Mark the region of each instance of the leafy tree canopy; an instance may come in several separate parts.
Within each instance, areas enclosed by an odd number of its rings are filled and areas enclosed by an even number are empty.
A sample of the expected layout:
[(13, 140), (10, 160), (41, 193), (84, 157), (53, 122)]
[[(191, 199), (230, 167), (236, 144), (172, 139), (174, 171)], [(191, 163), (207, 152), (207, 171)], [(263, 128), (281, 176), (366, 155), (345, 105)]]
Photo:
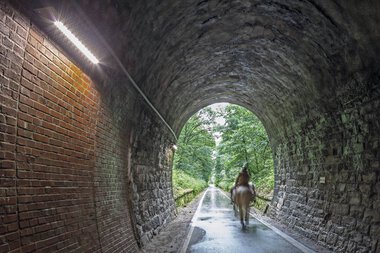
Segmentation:
[(217, 127), (218, 131), (221, 132), (221, 140), (217, 148), (217, 159), (219, 164), (215, 171), (221, 175), (216, 177), (217, 181), (216, 183), (226, 187), (232, 185), (236, 176), (241, 169), (244, 163), (248, 163), (248, 169), (251, 176), (251, 180), (255, 183), (257, 187), (265, 187), (267, 192), (273, 189), (274, 173), (272, 154), (268, 137), (264, 127), (261, 122), (253, 113), (242, 107), (235, 105), (228, 105), (223, 112), (225, 123)]
[(221, 109), (217, 110), (207, 107), (203, 109), (190, 118), (183, 128), (179, 137), (177, 150), (174, 161), (174, 170), (179, 170), (195, 178), (208, 182), (212, 178), (217, 185), (227, 190), (232, 186), (236, 178), (244, 163), (247, 163), (251, 178), (259, 192), (266, 194), (273, 190), (274, 172), (272, 154), (268, 137), (264, 128), (261, 122), (253, 113), (242, 107), (230, 104)]
[(183, 128), (178, 140), (178, 149), (175, 156), (174, 163), (174, 169), (181, 170), (194, 177), (196, 177), (206, 181), (209, 181), (213, 167), (214, 167), (213, 153), (215, 149), (215, 140), (212, 134), (213, 133), (212, 124), (216, 113), (207, 107), (206, 110), (202, 110), (190, 118)]

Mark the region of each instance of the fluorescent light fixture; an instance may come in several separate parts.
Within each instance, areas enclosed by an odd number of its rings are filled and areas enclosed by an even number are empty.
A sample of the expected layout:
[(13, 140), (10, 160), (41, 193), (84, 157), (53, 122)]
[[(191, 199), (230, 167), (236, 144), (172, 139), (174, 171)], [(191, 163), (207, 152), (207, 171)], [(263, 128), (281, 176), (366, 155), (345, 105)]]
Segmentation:
[(99, 63), (99, 60), (90, 52), (86, 46), (84, 46), (82, 42), (66, 27), (63, 23), (59, 21), (55, 21), (54, 23), (61, 32), (78, 48), (92, 63), (97, 64)]

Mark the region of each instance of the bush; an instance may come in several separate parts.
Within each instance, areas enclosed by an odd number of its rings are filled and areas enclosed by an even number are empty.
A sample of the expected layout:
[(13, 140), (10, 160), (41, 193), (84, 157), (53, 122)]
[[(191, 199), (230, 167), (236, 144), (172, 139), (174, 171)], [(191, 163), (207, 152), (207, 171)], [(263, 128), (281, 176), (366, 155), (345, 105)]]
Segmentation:
[(234, 184), (235, 183), (231, 181), (231, 182), (229, 181), (223, 180), (219, 182), (218, 181), (217, 186), (227, 192), (231, 192), (230, 191)]
[(273, 194), (274, 182), (274, 178), (273, 174), (269, 174), (265, 176), (267, 177), (262, 178), (255, 183), (256, 189), (257, 194), (263, 197), (267, 198), (271, 198)]
[[(183, 194), (188, 191), (193, 190), (193, 192), (192, 196), (194, 197), (208, 186), (207, 182), (201, 179), (197, 179), (180, 170), (173, 170), (173, 189), (174, 197), (175, 199)], [(185, 204), (191, 201), (194, 198), (186, 198), (186, 203), (181, 202), (181, 204)]]

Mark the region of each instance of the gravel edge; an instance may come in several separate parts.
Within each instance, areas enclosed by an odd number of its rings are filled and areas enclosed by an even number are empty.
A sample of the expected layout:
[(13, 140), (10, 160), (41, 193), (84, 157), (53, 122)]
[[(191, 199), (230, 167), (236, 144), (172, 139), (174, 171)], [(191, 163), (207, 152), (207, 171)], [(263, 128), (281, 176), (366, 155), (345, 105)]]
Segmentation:
[(155, 253), (159, 252), (166, 253), (175, 253), (180, 251), (187, 237), (190, 227), (191, 221), (195, 213), (200, 201), (203, 194), (206, 190), (204, 190), (196, 196), (193, 200), (183, 207), (177, 208), (177, 214), (175, 218), (171, 221), (161, 230), (159, 234), (152, 238), (152, 240), (140, 251), (146, 253)]

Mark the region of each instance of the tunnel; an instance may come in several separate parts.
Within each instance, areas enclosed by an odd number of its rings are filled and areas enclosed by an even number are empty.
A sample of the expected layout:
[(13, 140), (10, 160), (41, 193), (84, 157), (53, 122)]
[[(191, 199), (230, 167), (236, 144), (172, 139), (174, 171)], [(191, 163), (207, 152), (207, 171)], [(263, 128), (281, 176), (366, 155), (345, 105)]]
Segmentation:
[[(380, 252), (380, 48), (380, 1), (255, 0), (137, 1), (106, 0), (53, 1), (49, 0), (1, 0), (0, 5), (0, 63), (1, 77), (0, 144), (0, 195), (0, 252), (138, 252), (175, 217), (171, 177), (173, 146), (185, 122), (198, 110), (213, 103), (226, 102), (243, 106), (257, 115), (264, 125), (270, 140), (275, 166), (275, 188), (268, 215), (290, 229), (335, 252)], [(99, 64), (90, 63), (53, 25), (56, 20), (64, 22), (98, 58)]]

